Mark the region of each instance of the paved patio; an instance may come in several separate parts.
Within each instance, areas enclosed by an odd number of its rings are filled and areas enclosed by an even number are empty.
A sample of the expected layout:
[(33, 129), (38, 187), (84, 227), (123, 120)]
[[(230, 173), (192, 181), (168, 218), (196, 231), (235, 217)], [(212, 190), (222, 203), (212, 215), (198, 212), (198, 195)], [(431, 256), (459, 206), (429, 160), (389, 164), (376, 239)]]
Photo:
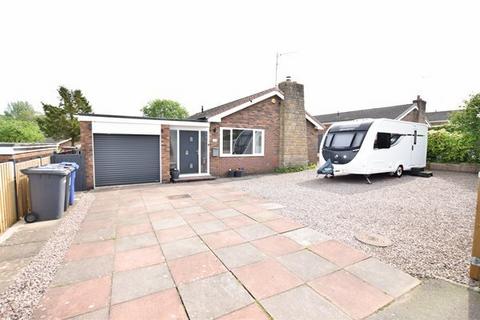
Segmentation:
[(227, 184), (209, 183), (194, 183), (163, 186), (156, 185), (95, 191), (96, 199), (84, 221), (54, 280), (34, 314), (35, 319), (239, 319), (361, 319), (373, 313), (415, 287), (420, 282), (412, 277), (342, 243), (279, 215), (278, 210), (281, 206), (236, 190)]

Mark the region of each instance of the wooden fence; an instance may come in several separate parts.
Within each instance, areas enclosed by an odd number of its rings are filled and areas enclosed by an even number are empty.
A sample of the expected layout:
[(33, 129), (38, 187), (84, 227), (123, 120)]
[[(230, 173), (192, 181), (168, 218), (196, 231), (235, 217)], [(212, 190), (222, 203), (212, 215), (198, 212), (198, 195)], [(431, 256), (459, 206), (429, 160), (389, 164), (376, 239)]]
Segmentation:
[(21, 218), (31, 211), (28, 177), (21, 172), (22, 169), (43, 165), (50, 164), (50, 157), (44, 157), (22, 162), (11, 162), (0, 163), (0, 233), (4, 232), (9, 227)]
[(13, 162), (8, 162), (4, 163), (0, 163), (0, 233), (4, 232), (5, 230), (17, 221), (17, 217), (15, 199), (15, 170)]

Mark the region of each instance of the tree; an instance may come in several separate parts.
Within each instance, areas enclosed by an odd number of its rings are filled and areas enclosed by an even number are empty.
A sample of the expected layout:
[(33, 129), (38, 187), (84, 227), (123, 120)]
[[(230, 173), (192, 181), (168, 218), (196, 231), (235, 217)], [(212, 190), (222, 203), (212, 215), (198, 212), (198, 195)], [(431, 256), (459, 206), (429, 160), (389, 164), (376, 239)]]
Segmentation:
[(44, 136), (36, 122), (31, 121), (19, 120), (14, 119), (9, 117), (5, 117), (0, 119), (0, 142), (40, 142), (44, 141)]
[(472, 96), (469, 100), (465, 101), (465, 104), (460, 111), (453, 113), (450, 118), (450, 125), (453, 130), (460, 132), (473, 141), (473, 148), (472, 152), (476, 162), (480, 162), (480, 93)]
[(45, 116), (37, 120), (42, 131), (49, 137), (56, 139), (65, 139), (70, 138), (72, 146), (74, 146), (80, 135), (80, 129), (78, 120), (75, 117), (76, 114), (85, 113), (91, 113), (92, 109), (88, 101), (82, 94), (81, 90), (70, 90), (62, 86), (60, 86), (58, 90), (60, 101), (58, 106), (42, 103)]
[(145, 106), (141, 110), (144, 116), (149, 117), (159, 118), (178, 119), (183, 119), (188, 117), (188, 111), (182, 106), (178, 102), (170, 100), (162, 99), (157, 99), (152, 101), (151, 101)]
[(37, 115), (37, 114), (31, 105), (26, 101), (15, 101), (17, 102), (12, 102), (7, 105), (7, 108), (4, 113), (6, 117), (18, 120), (33, 121), (34, 121)]

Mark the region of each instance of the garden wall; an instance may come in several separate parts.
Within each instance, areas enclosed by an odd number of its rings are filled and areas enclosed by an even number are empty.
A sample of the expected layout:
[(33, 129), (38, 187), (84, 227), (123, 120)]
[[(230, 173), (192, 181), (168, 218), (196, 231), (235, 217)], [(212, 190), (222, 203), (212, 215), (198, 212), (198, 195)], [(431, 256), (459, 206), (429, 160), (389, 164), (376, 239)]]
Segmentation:
[(427, 168), (430, 170), (439, 170), (450, 171), (459, 172), (476, 173), (480, 172), (480, 165), (478, 164), (463, 163), (459, 164), (447, 163), (438, 163), (432, 162), (434, 163), (428, 163)]

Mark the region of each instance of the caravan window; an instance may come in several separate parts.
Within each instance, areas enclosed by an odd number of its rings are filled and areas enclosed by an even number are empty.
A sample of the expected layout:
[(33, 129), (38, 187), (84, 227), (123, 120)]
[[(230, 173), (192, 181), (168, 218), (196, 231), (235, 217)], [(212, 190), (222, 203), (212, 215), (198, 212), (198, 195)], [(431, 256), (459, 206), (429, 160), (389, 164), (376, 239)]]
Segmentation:
[(396, 143), (399, 139), (402, 136), (399, 134), (392, 134), (390, 140), (390, 144), (392, 145), (396, 144)]
[(377, 135), (376, 139), (374, 143), (374, 148), (377, 149), (386, 149), (390, 148), (391, 144), (391, 136), (393, 136), (389, 133), (378, 132)]
[(334, 134), (331, 133), (327, 135), (325, 141), (324, 146), (326, 147), (330, 147), (331, 142)]
[(355, 134), (355, 132), (336, 132), (334, 136), (332, 141), (330, 147), (336, 149), (342, 149), (350, 147), (351, 144)]
[(367, 131), (357, 131), (355, 134), (355, 136), (352, 143), (352, 148), (360, 148), (361, 145), (365, 136), (366, 132)]

